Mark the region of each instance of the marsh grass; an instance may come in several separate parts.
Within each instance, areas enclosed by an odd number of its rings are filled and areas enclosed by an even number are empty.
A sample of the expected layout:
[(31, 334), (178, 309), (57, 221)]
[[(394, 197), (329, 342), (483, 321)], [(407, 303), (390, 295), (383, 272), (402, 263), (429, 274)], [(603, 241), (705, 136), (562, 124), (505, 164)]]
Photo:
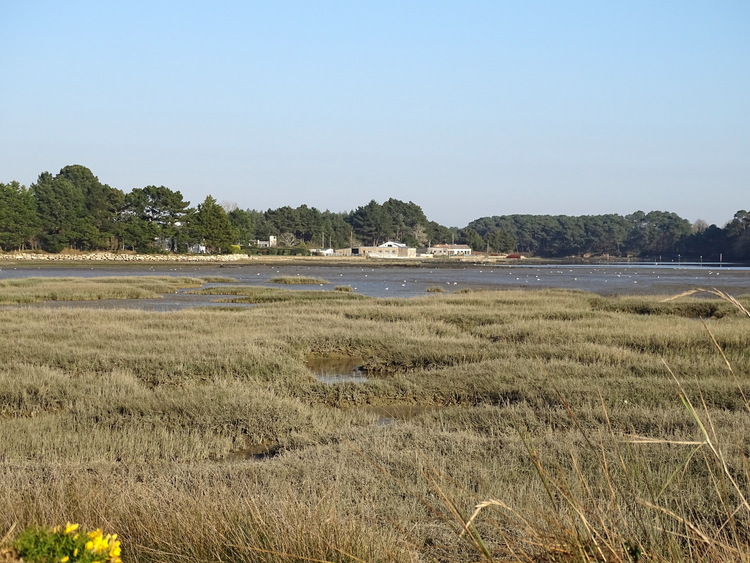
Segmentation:
[[(749, 542), (750, 505), (746, 497), (750, 480), (743, 454), (738, 465), (723, 440), (728, 436), (718, 432), (718, 418), (706, 400), (703, 389), (699, 389), (694, 400), (666, 361), (664, 363), (697, 435), (693, 440), (621, 434), (612, 427), (604, 397), (600, 397), (609, 433), (604, 439), (587, 430), (556, 388), (569, 417), (581, 433), (593, 463), (594, 474), (579, 457), (571, 452), (570, 462), (562, 471), (560, 464), (545, 464), (529, 432), (522, 433), (530, 459), (547, 493), (549, 505), (545, 520), (517, 510), (503, 501), (493, 499), (478, 503), (468, 520), (456, 511), (452, 514), (462, 529), (460, 535), (470, 538), (476, 551), (488, 560), (493, 560), (492, 553), (474, 524), (482, 512), (494, 510), (515, 521), (514, 529), (525, 529), (527, 538), (510, 537), (492, 520), (491, 534), (503, 537), (510, 550), (520, 558), (583, 561), (744, 561), (750, 559)], [(672, 499), (667, 491), (674, 488), (686, 494), (686, 476), (693, 478), (696, 464), (709, 495), (701, 500), (694, 496)], [(673, 460), (665, 463), (661, 472), (656, 470), (650, 455), (644, 455), (642, 448), (665, 447), (684, 450)], [(750, 313), (740, 301), (718, 290), (708, 290), (744, 316), (750, 317)], [(703, 325), (731, 375), (735, 371), (708, 325)], [(750, 406), (741, 388), (742, 400), (734, 412), (748, 414)], [(707, 290), (693, 290), (663, 300), (669, 301)]]
[[(177, 289), (199, 287), (209, 281), (199, 278), (162, 276), (140, 276), (134, 277), (68, 278), (29, 278), (0, 280), (0, 304), (22, 304), (46, 301), (98, 300), (105, 299), (136, 299), (155, 298), (166, 293), (175, 293)], [(213, 282), (230, 282), (228, 278), (212, 278)]]
[(291, 291), (285, 289), (237, 285), (239, 286), (229, 286), (197, 289), (188, 292), (199, 295), (234, 295), (238, 297), (220, 299), (219, 302), (234, 303), (280, 303), (292, 305), (296, 303), (322, 301), (365, 300), (370, 298), (352, 292), (350, 287), (348, 291), (334, 288), (334, 291), (311, 289)]
[[(230, 286), (195, 291), (229, 293), (259, 304), (241, 311), (195, 310), (168, 312), (0, 307), (0, 536), (12, 527), (72, 521), (117, 532), (127, 547), (123, 561), (506, 561), (590, 561), (747, 560), (747, 514), (735, 510), (748, 481), (744, 466), (750, 432), (745, 375), (750, 372), (750, 330), (736, 307), (703, 321), (672, 314), (642, 314), (597, 307), (594, 295), (569, 291), (444, 293), (405, 300), (372, 299), (345, 292)], [(367, 383), (322, 384), (306, 366), (310, 355), (361, 358), (369, 377)], [(416, 414), (381, 426), (379, 413), (412, 406)], [(275, 454), (261, 460), (240, 454), (271, 446)], [(686, 409), (679, 396), (692, 398), (695, 409)]]
[(281, 276), (272, 278), (267, 281), (270, 283), (293, 285), (326, 285), (331, 283), (324, 279), (320, 278), (300, 276)]

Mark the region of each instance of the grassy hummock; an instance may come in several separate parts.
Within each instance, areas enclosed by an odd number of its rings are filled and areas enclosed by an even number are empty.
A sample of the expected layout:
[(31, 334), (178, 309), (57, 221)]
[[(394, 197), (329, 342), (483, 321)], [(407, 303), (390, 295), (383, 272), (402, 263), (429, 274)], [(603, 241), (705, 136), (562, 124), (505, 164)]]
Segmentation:
[(269, 283), (292, 285), (326, 285), (331, 283), (324, 279), (312, 277), (298, 276), (279, 276), (269, 279)]
[(178, 289), (198, 287), (210, 281), (216, 283), (223, 282), (228, 283), (235, 280), (228, 278), (213, 278), (209, 279), (171, 276), (134, 276), (130, 277), (54, 278), (38, 277), (0, 280), (0, 304), (21, 304), (48, 301), (68, 301), (114, 299), (136, 299), (155, 298), (163, 294), (176, 292)]

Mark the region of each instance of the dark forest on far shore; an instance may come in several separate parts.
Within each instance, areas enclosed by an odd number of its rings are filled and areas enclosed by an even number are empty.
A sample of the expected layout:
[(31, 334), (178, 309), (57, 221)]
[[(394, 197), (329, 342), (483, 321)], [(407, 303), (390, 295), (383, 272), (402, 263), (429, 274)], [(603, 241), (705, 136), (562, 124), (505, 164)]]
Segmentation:
[(212, 195), (192, 208), (179, 191), (151, 185), (125, 192), (102, 183), (86, 166), (69, 165), (55, 175), (44, 171), (29, 188), (17, 182), (0, 183), (0, 251), (35, 250), (58, 252), (68, 249), (85, 251), (188, 252), (197, 248), (210, 253), (255, 252), (258, 241), (277, 236), (278, 246), (271, 252), (303, 254), (312, 248), (345, 248), (355, 245), (376, 245), (392, 239), (417, 248), (446, 243), (467, 244), (475, 251), (500, 253), (515, 252), (546, 258), (594, 256), (631, 257), (652, 260), (750, 261), (750, 211), (740, 210), (721, 227), (698, 220), (693, 223), (669, 211), (636, 211), (628, 215), (611, 214), (578, 216), (556, 215), (501, 215), (479, 218), (462, 227), (446, 227), (428, 219), (419, 205), (391, 198), (381, 204), (373, 200), (349, 212), (323, 211), (304, 205), (294, 208), (288, 206), (260, 211), (239, 208), (236, 204), (218, 201)]

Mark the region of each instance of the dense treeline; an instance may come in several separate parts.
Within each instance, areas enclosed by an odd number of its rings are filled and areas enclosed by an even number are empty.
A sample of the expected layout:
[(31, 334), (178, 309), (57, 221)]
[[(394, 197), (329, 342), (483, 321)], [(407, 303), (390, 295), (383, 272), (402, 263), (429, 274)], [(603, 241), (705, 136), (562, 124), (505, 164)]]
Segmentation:
[(470, 245), (476, 251), (517, 252), (544, 257), (587, 256), (632, 256), (648, 259), (750, 260), (750, 212), (741, 210), (722, 228), (699, 220), (693, 224), (671, 212), (658, 211), (585, 216), (506, 215), (478, 218), (463, 228), (448, 228), (428, 219), (419, 205), (390, 198), (381, 205), (374, 200), (350, 212), (321, 211), (304, 205), (294, 208), (287, 206), (265, 211), (244, 210), (231, 203), (220, 204), (211, 196), (192, 208), (179, 191), (152, 185), (125, 192), (101, 183), (89, 169), (78, 164), (64, 167), (56, 176), (44, 171), (28, 189), (17, 182), (0, 183), (0, 250), (37, 249), (56, 253), (64, 249), (153, 252), (228, 252), (236, 248), (253, 249), (257, 240), (277, 236), (280, 247), (300, 251), (313, 247), (342, 248), (357, 244), (374, 245), (393, 239), (416, 247), (452, 242)]
[(476, 240), (476, 244), (483, 242), (496, 249), (511, 250), (547, 257), (580, 256), (629, 256), (657, 260), (702, 259), (706, 261), (733, 260), (750, 260), (750, 212), (741, 210), (723, 229), (700, 220), (692, 224), (674, 213), (659, 211), (644, 212), (640, 211), (624, 216), (613, 214), (585, 216), (560, 216), (516, 215), (485, 217), (473, 221), (463, 230), (468, 238)]

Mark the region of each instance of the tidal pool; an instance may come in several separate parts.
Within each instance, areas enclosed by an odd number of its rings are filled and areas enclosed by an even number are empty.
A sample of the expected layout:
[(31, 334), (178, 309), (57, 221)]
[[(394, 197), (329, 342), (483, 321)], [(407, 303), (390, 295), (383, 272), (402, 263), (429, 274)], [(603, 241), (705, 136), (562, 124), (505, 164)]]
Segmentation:
[(336, 357), (324, 357), (313, 356), (307, 359), (307, 365), (310, 370), (318, 381), (322, 383), (331, 384), (351, 382), (352, 383), (363, 383), (368, 381), (367, 373), (362, 368), (362, 360), (357, 358), (334, 356)]

